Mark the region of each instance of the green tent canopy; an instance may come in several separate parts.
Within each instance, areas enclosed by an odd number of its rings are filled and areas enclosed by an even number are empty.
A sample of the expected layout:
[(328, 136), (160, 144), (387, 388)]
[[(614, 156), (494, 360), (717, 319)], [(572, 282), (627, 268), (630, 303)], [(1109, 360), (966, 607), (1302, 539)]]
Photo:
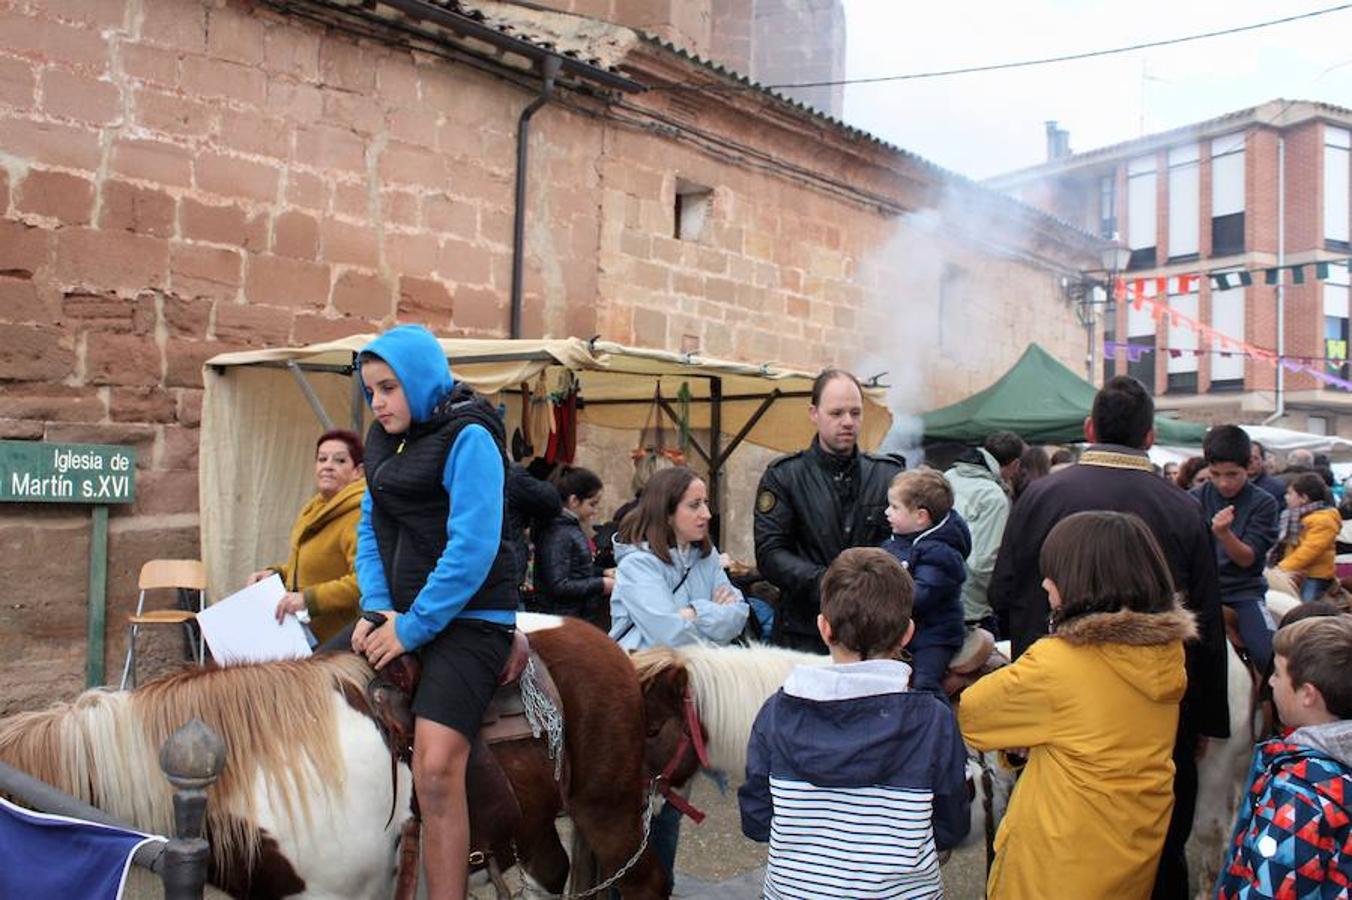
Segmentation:
[[(1096, 391), (1095, 387), (1074, 373), (1035, 342), (1005, 375), (989, 387), (955, 404), (923, 414), (924, 440), (928, 443), (946, 441), (976, 444), (993, 432), (1001, 430), (1013, 431), (1029, 443), (1054, 443), (1083, 441), (1083, 420), (1089, 414)], [(1200, 445), (1206, 426), (1158, 416), (1155, 420), (1156, 442), (1160, 444), (1191, 446)]]

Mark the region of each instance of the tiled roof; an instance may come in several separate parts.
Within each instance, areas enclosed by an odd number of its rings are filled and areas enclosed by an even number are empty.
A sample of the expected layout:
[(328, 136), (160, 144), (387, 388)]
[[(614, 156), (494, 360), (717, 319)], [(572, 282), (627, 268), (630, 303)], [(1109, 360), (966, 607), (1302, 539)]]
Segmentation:
[(639, 32), (643, 40), (750, 90), (767, 96), (858, 141), (874, 145), (915, 164), (935, 175), (937, 179), (954, 183), (964, 188), (990, 196), (1018, 211), (1049, 223), (1058, 228), (1070, 230), (1080, 236), (1096, 242), (1100, 240), (1097, 236), (1042, 210), (987, 187), (979, 182), (941, 166), (826, 113), (711, 60), (706, 59), (655, 35)]

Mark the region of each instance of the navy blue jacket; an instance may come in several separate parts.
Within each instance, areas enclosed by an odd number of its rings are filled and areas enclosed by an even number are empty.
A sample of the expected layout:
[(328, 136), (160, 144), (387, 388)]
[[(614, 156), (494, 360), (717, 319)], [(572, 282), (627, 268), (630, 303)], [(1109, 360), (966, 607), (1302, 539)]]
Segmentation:
[(1256, 597), (1262, 600), (1267, 590), (1267, 582), (1263, 573), (1268, 554), (1277, 539), (1280, 510), (1272, 497), (1253, 482), (1248, 482), (1234, 498), (1223, 498), (1213, 483), (1208, 482), (1190, 491), (1201, 504), (1208, 523), (1221, 510), (1228, 506), (1234, 506), (1235, 518), (1231, 526), (1231, 532), (1254, 551), (1254, 562), (1246, 568), (1242, 568), (1231, 559), (1220, 540), (1214, 540), (1220, 588), (1222, 597)]
[(942, 892), (936, 852), (955, 847), (968, 833), (970, 808), (965, 779), (966, 754), (954, 713), (945, 701), (932, 693), (907, 691), (910, 667), (897, 661), (877, 660), (842, 665), (795, 668), (784, 687), (763, 704), (748, 743), (746, 781), (738, 791), (742, 830), (746, 837), (771, 844), (766, 881), (766, 896), (809, 893), (834, 896), (931, 896)]
[(941, 646), (962, 646), (965, 635), (961, 589), (966, 577), (965, 560), (971, 550), (971, 536), (965, 520), (954, 509), (938, 523), (926, 531), (905, 535), (893, 534), (881, 546), (906, 566), (914, 582), (913, 619), (915, 623), (915, 634), (908, 646), (913, 649)]
[(1285, 498), (1286, 482), (1265, 473), (1256, 478), (1250, 477), (1249, 483), (1271, 495), (1277, 503), (1279, 512), (1285, 508)]

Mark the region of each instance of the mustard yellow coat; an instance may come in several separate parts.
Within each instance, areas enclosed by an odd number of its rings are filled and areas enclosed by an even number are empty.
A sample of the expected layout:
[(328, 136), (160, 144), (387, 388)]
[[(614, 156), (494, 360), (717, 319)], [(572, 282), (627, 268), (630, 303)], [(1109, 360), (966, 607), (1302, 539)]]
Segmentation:
[(1284, 571), (1303, 574), (1310, 578), (1329, 579), (1335, 577), (1335, 561), (1336, 541), (1342, 525), (1341, 514), (1335, 509), (1326, 507), (1307, 514), (1301, 518), (1301, 528), (1298, 542), (1283, 557), (1278, 565)]
[(356, 535), (361, 503), (366, 487), (365, 479), (359, 479), (345, 487), (328, 500), (317, 494), (302, 508), (293, 527), (290, 538), (290, 554), (287, 564), (272, 567), (281, 577), (288, 590), (303, 592), (314, 635), (322, 642), (337, 633), (358, 615), (360, 594), (355, 575)]
[(963, 739), (978, 751), (1029, 747), (1028, 764), (1015, 789), (995, 840), (996, 857), (988, 877), (987, 894), (991, 900), (1061, 898), (1149, 898), (1173, 805), (1174, 766), (1171, 758), (1186, 680), (1183, 641), (1196, 633), (1191, 613), (1179, 608), (1154, 615), (1125, 611), (1084, 615), (1061, 625), (1056, 634), (1039, 640), (1013, 664), (986, 676), (963, 693), (958, 710)]

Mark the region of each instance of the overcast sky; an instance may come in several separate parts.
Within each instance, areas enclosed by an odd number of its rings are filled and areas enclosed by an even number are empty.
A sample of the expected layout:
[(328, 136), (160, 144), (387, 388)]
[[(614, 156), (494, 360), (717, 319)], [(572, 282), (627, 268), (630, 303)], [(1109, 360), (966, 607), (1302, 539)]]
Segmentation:
[[(845, 118), (849, 123), (964, 175), (981, 178), (1045, 161), (1044, 120), (1055, 119), (1069, 132), (1072, 151), (1079, 152), (1198, 121), (1276, 98), (1318, 100), (1352, 108), (1352, 8), (1313, 18), (1245, 33), (1095, 59), (989, 73), (846, 87)], [(844, 0), (847, 18), (847, 76), (856, 78), (1005, 62), (1109, 48), (1250, 24), (1337, 5), (1336, 0), (1021, 0), (943, 0)]]

